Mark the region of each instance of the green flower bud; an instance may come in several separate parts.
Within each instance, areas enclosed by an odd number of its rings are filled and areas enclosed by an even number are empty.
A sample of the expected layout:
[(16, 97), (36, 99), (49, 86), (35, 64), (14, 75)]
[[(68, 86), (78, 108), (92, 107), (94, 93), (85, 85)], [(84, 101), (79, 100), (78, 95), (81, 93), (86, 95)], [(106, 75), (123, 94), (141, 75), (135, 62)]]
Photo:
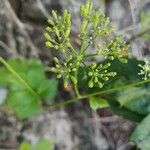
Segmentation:
[(60, 46), (56, 45), (53, 47), (57, 50), (60, 48), (58, 47)]
[(54, 27), (55, 32), (58, 38), (60, 35), (60, 33), (57, 27)]
[(49, 34), (48, 33), (44, 33), (44, 38), (45, 36), (46, 40), (51, 41), (51, 38)]
[(56, 64), (56, 67), (57, 69), (60, 68), (60, 65)]
[(125, 58), (119, 58), (120, 62), (125, 63), (127, 63), (127, 59)]
[(75, 68), (73, 68), (72, 71), (74, 72), (78, 69)]
[(59, 74), (58, 73), (57, 78), (61, 78), (62, 76), (63, 75)]
[(87, 21), (83, 21), (83, 23), (81, 25), (81, 32), (80, 30), (81, 33), (85, 32), (86, 27), (87, 25)]
[(109, 56), (108, 59), (113, 60), (114, 60), (114, 56)]
[(74, 84), (77, 84), (77, 79), (73, 76), (71, 76), (71, 79)]
[(52, 14), (55, 19), (57, 19), (57, 15), (56, 11), (52, 10)]
[(88, 84), (90, 88), (93, 88), (94, 85), (92, 80), (90, 80)]
[(104, 65), (103, 68), (104, 69), (108, 68), (108, 67), (112, 64), (108, 63)]
[(98, 77), (95, 77), (94, 80), (95, 83), (99, 82), (98, 81)]
[(69, 63), (70, 68), (73, 64), (71, 63)]
[(57, 63), (59, 63), (59, 61), (57, 57), (54, 57), (54, 61)]
[(46, 27), (46, 31), (51, 32), (54, 30), (50, 27)]
[(91, 72), (89, 72), (88, 75), (91, 76), (94, 74)]
[(65, 37), (68, 37), (70, 33), (70, 28), (68, 28), (65, 33)]
[(107, 76), (112, 76), (113, 77), (117, 75), (117, 73), (115, 72), (111, 72), (107, 73)]
[(107, 77), (103, 77), (103, 79), (104, 81), (108, 81), (110, 79)]
[(93, 22), (95, 31), (96, 29), (96, 28), (99, 22), (99, 16), (98, 12), (95, 12), (93, 16)]
[(98, 82), (100, 88), (104, 87), (102, 86), (104, 85), (100, 82)]
[(45, 45), (50, 48), (53, 48), (54, 47), (52, 43), (48, 41), (44, 43), (46, 44)]
[(92, 69), (95, 69), (97, 65), (96, 63), (93, 63), (91, 66)]
[(50, 25), (54, 25), (54, 22), (53, 21), (49, 19), (48, 22)]
[(51, 70), (49, 71), (56, 72), (57, 72), (57, 69), (54, 67), (53, 67), (49, 69)]

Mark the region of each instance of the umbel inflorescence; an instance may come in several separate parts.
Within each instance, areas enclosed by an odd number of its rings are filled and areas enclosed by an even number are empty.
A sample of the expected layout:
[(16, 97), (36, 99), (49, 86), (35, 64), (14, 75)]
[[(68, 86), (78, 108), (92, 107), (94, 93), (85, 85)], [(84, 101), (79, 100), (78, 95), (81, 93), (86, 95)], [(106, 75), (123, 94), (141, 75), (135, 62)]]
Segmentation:
[(140, 69), (141, 67), (140, 73), (137, 74), (142, 75), (144, 76), (143, 79), (146, 80), (150, 79), (150, 62), (147, 60), (145, 60), (145, 64), (143, 65), (139, 64)]
[[(89, 80), (88, 85), (91, 89), (95, 86), (103, 87), (104, 83), (117, 74), (116, 72), (108, 72), (107, 70), (111, 64), (111, 62), (107, 63), (103, 66), (101, 63), (93, 62), (89, 65), (86, 64), (87, 60), (91, 57), (97, 56), (102, 57), (111, 61), (117, 59), (124, 63), (127, 62), (128, 50), (129, 46), (124, 42), (122, 36), (116, 37), (111, 36), (113, 38), (110, 38), (110, 34), (113, 32), (113, 27), (110, 25), (109, 18), (105, 17), (104, 13), (100, 10), (93, 10), (93, 3), (88, 2), (80, 7), (81, 21), (80, 30), (78, 36), (80, 43), (80, 47), (77, 48), (72, 44), (69, 36), (71, 31), (71, 15), (66, 9), (61, 17), (58, 13), (53, 9), (51, 17), (48, 21), (48, 26), (45, 33), (46, 42), (46, 46), (57, 51), (62, 53), (65, 56), (62, 58), (54, 57), (55, 66), (51, 68), (51, 72), (52, 71), (57, 74), (57, 78), (63, 78), (64, 82), (64, 86), (67, 86), (70, 81), (74, 84), (76, 94), (79, 96), (78, 86), (78, 72), (80, 67), (87, 67), (87, 77)], [(102, 43), (97, 45), (96, 49), (93, 53), (89, 53), (88, 50), (93, 44), (97, 38), (102, 38), (109, 39)]]

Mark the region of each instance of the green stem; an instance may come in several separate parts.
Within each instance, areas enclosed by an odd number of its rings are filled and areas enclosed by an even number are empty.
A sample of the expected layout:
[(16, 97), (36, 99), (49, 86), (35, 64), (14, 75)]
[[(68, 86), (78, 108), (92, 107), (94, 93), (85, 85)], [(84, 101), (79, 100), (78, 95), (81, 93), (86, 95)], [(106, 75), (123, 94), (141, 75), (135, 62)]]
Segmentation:
[(86, 53), (85, 58), (94, 56), (98, 56), (98, 54), (96, 53), (90, 53), (92, 54), (87, 54)]
[(70, 49), (72, 53), (74, 53), (77, 57), (78, 54), (75, 50), (72, 45), (70, 45)]
[[(83, 51), (84, 54), (85, 52), (88, 48), (89, 46), (90, 48), (91, 43), (89, 43), (85, 48)], [(92, 42), (93, 43), (98, 36), (98, 34), (97, 34), (93, 37)]]
[(82, 97), (81, 96), (78, 89), (77, 84), (74, 84), (75, 94), (76, 92), (77, 98), (78, 98)]
[(20, 81), (20, 83), (24, 85), (24, 88), (25, 86), (27, 90), (28, 89), (31, 93), (37, 97), (39, 97), (37, 93), (23, 80), (25, 79), (22, 79), (14, 69), (1, 57), (0, 58), (0, 62), (11, 72), (14, 76), (15, 77)]
[[(74, 88), (77, 98), (80, 98), (81, 96), (78, 89), (78, 83), (75, 84), (74, 82)], [(77, 67), (77, 71), (75, 73), (75, 77), (77, 80), (78, 69)]]
[(147, 81), (141, 81), (134, 83), (123, 86), (118, 87), (106, 90), (100, 91), (101, 92), (96, 92), (91, 94), (85, 95), (81, 95), (83, 96), (73, 98), (68, 100), (63, 101), (59, 103), (53, 104), (48, 106), (48, 108), (54, 108), (59, 107), (61, 106), (70, 104), (81, 100), (85, 100), (90, 97), (92, 96), (96, 96), (104, 94), (112, 93), (118, 91), (131, 88), (135, 86), (141, 85), (146, 83), (150, 82), (150, 80), (145, 80)]

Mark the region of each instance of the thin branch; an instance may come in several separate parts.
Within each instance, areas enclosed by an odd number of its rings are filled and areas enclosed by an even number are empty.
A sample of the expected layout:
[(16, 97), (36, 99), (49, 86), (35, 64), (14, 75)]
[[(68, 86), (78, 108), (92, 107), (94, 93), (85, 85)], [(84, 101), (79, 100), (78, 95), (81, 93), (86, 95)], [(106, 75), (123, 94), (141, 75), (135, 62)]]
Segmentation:
[(38, 48), (36, 47), (35, 46), (31, 40), (29, 35), (28, 34), (24, 25), (21, 20), (17, 17), (8, 0), (4, 0), (4, 3), (7, 9), (8, 13), (10, 17), (10, 20), (11, 18), (13, 22), (17, 25), (21, 32), (25, 37), (26, 38), (26, 42), (30, 45), (32, 52), (34, 56), (38, 56), (37, 51)]
[(131, 25), (119, 30), (115, 32), (116, 35), (125, 34), (125, 33), (139, 28), (140, 24), (136, 24), (138, 25)]
[(126, 44), (129, 44), (138, 38), (144, 35), (145, 33), (150, 32), (150, 28), (147, 29), (141, 32), (136, 35), (132, 36), (129, 40), (125, 41), (128, 43)]
[(37, 3), (41, 11), (45, 18), (46, 16), (47, 20), (49, 18), (49, 14), (43, 4), (41, 0), (37, 0)]
[(90, 54), (86, 54), (85, 57), (85, 58), (93, 56), (98, 56), (97, 53), (88, 53)]
[(136, 24), (136, 18), (134, 10), (135, 7), (134, 2), (133, 0), (131, 1), (132, 0), (128, 0), (130, 6), (132, 18), (133, 22), (133, 26), (137, 25)]
[(2, 41), (0, 39), (0, 45), (4, 50), (10, 54), (17, 56), (19, 54), (15, 53), (15, 50), (13, 50), (9, 47)]
[(145, 80), (147, 81), (141, 81), (133, 83), (127, 85), (114, 88), (106, 90), (104, 90), (99, 92), (91, 93), (93, 94), (84, 95), (78, 98), (77, 97), (67, 100), (62, 100), (62, 102), (56, 103), (51, 105), (45, 106), (48, 108), (56, 108), (61, 106), (70, 104), (81, 100), (85, 100), (90, 97), (92, 96), (96, 96), (104, 94), (112, 93), (118, 91), (126, 89), (131, 88), (135, 86), (141, 85), (146, 83), (150, 82), (150, 80)]
[(105, 7), (105, 14), (108, 18), (109, 16), (109, 12), (111, 0), (106, 0), (104, 1), (105, 5), (104, 3)]

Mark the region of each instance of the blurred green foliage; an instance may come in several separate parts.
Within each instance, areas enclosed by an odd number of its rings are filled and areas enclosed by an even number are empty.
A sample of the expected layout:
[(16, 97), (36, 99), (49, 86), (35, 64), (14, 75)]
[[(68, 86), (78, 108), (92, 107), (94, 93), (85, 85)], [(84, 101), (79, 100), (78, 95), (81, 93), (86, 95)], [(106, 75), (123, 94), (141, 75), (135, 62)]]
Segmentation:
[[(131, 140), (135, 141), (140, 149), (143, 150), (149, 150), (150, 148), (150, 143), (149, 145), (150, 137), (150, 132), (149, 134), (150, 128), (150, 91), (150, 86), (148, 83), (139, 87), (136, 87), (120, 90), (117, 92), (110, 94), (106, 94), (101, 96), (105, 98), (105, 99), (114, 113), (122, 116), (125, 118), (139, 123), (138, 125), (131, 135)], [(123, 64), (116, 60), (112, 62), (111, 67), (110, 65), (110, 70), (118, 73), (118, 76), (114, 77), (115, 78), (110, 81), (108, 81), (102, 90), (102, 91), (107, 89), (116, 88), (126, 85), (130, 83), (134, 83), (139, 81), (141, 80), (138, 74), (141, 68), (137, 66), (139, 65), (137, 64), (144, 64), (144, 62), (136, 60), (137, 59), (129, 59), (127, 64)], [(89, 100), (90, 105), (95, 111), (95, 109), (102, 108), (103, 106), (103, 99), (101, 102), (101, 98), (96, 97), (98, 98), (90, 99)], [(90, 93), (98, 92), (100, 88), (96, 87), (98, 88), (92, 89), (86, 88), (86, 90)], [(84, 82), (82, 79), (81, 82), (82, 88), (84, 88), (84, 83), (87, 79), (85, 77)], [(83, 69), (82, 67), (82, 71), (80, 75), (84, 76), (83, 75), (87, 68)], [(93, 100), (93, 102), (90, 101)]]
[(131, 140), (136, 142), (138, 146), (138, 148), (140, 148), (142, 150), (150, 150), (150, 114), (148, 115), (146, 115), (148, 116), (144, 118), (142, 122), (138, 125), (132, 134), (131, 138), (130, 138)]
[(42, 105), (42, 101), (40, 100), (51, 100), (55, 97), (57, 89), (57, 81), (54, 79), (47, 79), (44, 68), (43, 64), (39, 61), (35, 59), (11, 59), (7, 61), (7, 63), (12, 70), (20, 77), (18, 78), (4, 66), (0, 68), (0, 85), (3, 86), (7, 87), (8, 91), (8, 93), (6, 99), (6, 104), (9, 108), (13, 110), (20, 119), (24, 119), (30, 117), (31, 117), (36, 114), (40, 111)]
[(39, 139), (41, 140), (37, 141), (37, 143), (33, 144), (33, 145), (25, 141), (21, 143), (20, 148), (19, 146), (19, 150), (53, 150), (54, 148), (53, 147), (53, 143), (51, 141), (43, 139)]
[(89, 98), (90, 107), (95, 111), (99, 108), (105, 108), (109, 107), (109, 103), (107, 102), (108, 101), (102, 98), (92, 97)]

